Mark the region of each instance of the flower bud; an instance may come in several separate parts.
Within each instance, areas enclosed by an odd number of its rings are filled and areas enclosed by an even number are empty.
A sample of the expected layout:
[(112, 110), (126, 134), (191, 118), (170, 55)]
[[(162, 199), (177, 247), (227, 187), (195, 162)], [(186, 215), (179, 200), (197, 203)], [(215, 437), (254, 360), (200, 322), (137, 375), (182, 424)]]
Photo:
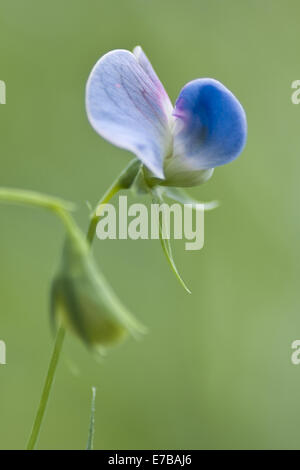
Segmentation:
[(98, 269), (90, 253), (89, 248), (83, 237), (68, 237), (64, 248), (61, 266), (58, 274), (53, 281), (51, 297), (51, 313), (52, 321), (60, 323), (78, 335), (89, 347), (100, 350), (120, 341), (126, 336), (128, 332), (135, 336), (146, 331), (144, 329), (122, 304), (112, 289)]

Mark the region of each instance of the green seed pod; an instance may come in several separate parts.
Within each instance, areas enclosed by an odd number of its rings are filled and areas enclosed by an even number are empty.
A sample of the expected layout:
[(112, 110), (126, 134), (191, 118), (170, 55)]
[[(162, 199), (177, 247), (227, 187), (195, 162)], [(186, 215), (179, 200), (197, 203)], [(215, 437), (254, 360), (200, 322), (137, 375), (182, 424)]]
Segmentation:
[(91, 255), (89, 247), (82, 236), (78, 237), (78, 232), (75, 237), (68, 237), (64, 248), (61, 266), (58, 274), (53, 281), (51, 296), (51, 318), (54, 323), (60, 322), (65, 328), (70, 329), (75, 333), (85, 342), (87, 346), (99, 350), (111, 346), (124, 338), (129, 333), (136, 336), (146, 331), (135, 319), (121, 303), (97, 267)]

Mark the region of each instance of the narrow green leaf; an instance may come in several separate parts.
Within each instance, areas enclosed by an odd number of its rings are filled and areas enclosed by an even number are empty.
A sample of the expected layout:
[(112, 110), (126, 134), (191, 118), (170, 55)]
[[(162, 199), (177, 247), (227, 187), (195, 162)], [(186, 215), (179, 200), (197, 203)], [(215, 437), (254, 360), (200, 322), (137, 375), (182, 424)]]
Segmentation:
[(86, 450), (93, 450), (93, 446), (95, 429), (95, 406), (96, 392), (96, 388), (94, 387), (92, 387), (92, 395), (91, 408), (90, 423), (89, 428), (88, 439), (87, 443)]
[[(159, 233), (161, 245), (168, 262), (177, 279), (184, 289), (190, 294), (191, 294), (191, 292), (183, 280), (177, 268), (173, 257), (171, 245), (170, 241), (168, 238), (164, 238), (163, 233), (163, 222), (162, 215), (160, 212), (159, 217)], [(156, 203), (160, 204), (164, 202), (163, 201), (161, 195), (156, 191), (155, 193), (153, 190), (152, 194), (154, 199)]]
[(203, 204), (204, 206), (204, 210), (212, 210), (218, 207), (219, 205), (219, 201), (202, 202), (195, 199), (186, 193), (186, 191), (181, 188), (169, 187), (168, 188), (164, 188), (164, 194), (170, 199), (174, 200), (183, 204), (190, 204), (195, 208), (196, 208), (196, 204)]

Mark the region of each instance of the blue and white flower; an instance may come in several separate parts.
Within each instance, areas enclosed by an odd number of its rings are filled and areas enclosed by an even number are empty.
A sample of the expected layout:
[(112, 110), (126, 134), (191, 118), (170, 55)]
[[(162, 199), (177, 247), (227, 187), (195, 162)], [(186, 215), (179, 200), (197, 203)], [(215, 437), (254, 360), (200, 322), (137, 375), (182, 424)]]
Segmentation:
[(112, 143), (134, 153), (147, 169), (148, 177), (160, 185), (186, 187), (201, 184), (211, 177), (214, 168), (230, 162), (239, 156), (245, 145), (247, 133), (246, 115), (243, 108), (235, 96), (222, 84), (216, 80), (209, 78), (196, 79), (186, 84), (181, 91), (174, 107), (147, 57), (139, 46), (132, 53), (126, 50), (114, 50), (104, 55), (95, 65), (88, 80), (86, 94), (86, 104), (89, 121), (97, 133)]

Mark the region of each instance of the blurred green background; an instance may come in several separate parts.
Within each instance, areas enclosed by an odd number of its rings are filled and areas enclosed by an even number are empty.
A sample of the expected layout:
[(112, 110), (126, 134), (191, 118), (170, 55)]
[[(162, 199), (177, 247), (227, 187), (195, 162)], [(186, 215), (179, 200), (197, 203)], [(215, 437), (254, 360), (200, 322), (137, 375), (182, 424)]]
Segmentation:
[[(179, 285), (164, 259), (158, 241), (95, 241), (95, 253), (103, 271), (121, 298), (149, 328), (149, 333), (141, 343), (130, 339), (98, 363), (76, 338), (68, 337), (39, 442), (39, 449), (83, 449), (87, 440), (91, 386), (98, 387), (95, 448), (128, 449), (300, 448), (300, 368), (291, 364), (291, 341), (300, 338), (299, 256), (300, 140), (299, 131), (300, 107), (291, 103), (291, 82), (300, 78), (298, 54), (300, 5), (298, 1), (261, 0), (186, 0), (71, 0), (44, 2), (36, 0), (0, 0), (0, 78), (7, 84), (7, 104), (0, 107), (1, 185), (37, 190), (63, 197), (79, 203), (77, 218), (83, 228), (87, 226), (88, 210), (85, 201), (95, 202), (132, 156), (101, 139), (88, 124), (84, 106), (85, 83), (91, 68), (101, 55), (115, 48), (131, 49), (137, 44), (142, 45), (174, 102), (181, 88), (187, 81), (200, 77), (213, 77), (221, 81), (235, 93), (246, 109), (249, 127), (248, 145), (236, 162), (216, 170), (214, 176), (206, 185), (192, 190), (192, 194), (203, 200), (218, 199), (223, 203), (219, 209), (206, 215), (205, 246), (201, 252), (185, 252), (183, 243), (175, 243), (176, 262), (193, 293), (189, 297)], [(54, 217), (39, 210), (1, 205), (0, 241), (0, 338), (7, 343), (7, 366), (0, 366), (0, 445), (2, 449), (23, 448), (31, 428), (52, 346), (48, 317), (48, 293), (50, 281), (59, 261), (64, 229)]]

